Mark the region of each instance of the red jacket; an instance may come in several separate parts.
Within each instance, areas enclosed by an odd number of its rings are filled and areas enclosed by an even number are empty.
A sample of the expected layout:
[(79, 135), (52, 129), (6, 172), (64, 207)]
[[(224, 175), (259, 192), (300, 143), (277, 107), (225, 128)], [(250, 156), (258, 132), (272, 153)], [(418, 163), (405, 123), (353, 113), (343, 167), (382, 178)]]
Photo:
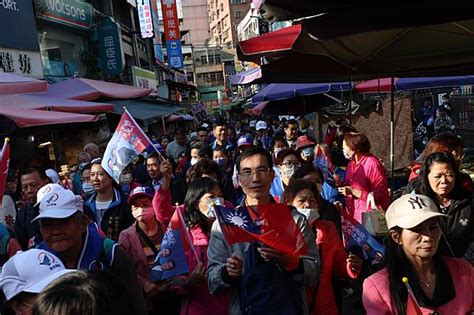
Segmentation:
[[(315, 315), (327, 314), (338, 315), (338, 310), (332, 284), (332, 280), (335, 276), (339, 278), (344, 277), (356, 278), (359, 273), (352, 271), (349, 265), (346, 261), (348, 257), (342, 242), (339, 237), (335, 226), (333, 222), (322, 220), (316, 220), (315, 225), (317, 238), (316, 242), (320, 251), (322, 260), (321, 263), (320, 280), (318, 286), (316, 297), (315, 306), (313, 313)], [(309, 297), (309, 301), (313, 300)]]

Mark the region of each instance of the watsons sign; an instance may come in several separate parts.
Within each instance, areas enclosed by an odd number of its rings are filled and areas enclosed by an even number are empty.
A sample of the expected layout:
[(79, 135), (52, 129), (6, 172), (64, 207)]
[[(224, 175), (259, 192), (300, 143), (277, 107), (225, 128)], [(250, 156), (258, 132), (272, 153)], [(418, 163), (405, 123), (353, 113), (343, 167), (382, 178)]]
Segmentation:
[(41, 1), (45, 7), (45, 12), (43, 13), (43, 17), (48, 20), (52, 21), (69, 26), (86, 30), (90, 30), (92, 26), (92, 16), (93, 10), (92, 6), (88, 3), (82, 1), (76, 0), (41, 0)]

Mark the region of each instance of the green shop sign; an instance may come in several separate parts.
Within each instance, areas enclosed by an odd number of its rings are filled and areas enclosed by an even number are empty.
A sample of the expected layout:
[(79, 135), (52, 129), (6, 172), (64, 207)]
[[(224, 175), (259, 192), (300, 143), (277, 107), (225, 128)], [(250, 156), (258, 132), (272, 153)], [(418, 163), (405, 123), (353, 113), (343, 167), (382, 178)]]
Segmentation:
[(92, 26), (92, 21), (93, 9), (91, 4), (78, 0), (41, 0), (39, 1), (43, 8), (42, 17), (48, 20), (68, 26), (85, 30), (91, 30)]

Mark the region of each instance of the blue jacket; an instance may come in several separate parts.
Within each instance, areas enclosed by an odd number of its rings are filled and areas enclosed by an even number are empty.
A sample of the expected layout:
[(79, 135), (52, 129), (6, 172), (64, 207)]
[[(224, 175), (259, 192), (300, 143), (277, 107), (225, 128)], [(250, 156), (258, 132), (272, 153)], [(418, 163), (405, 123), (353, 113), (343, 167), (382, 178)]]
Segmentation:
[[(77, 269), (84, 270), (97, 271), (110, 269), (113, 263), (113, 260), (117, 244), (110, 239), (100, 236), (98, 232), (97, 227), (94, 223), (90, 223), (86, 231), (83, 249), (77, 263)], [(46, 242), (42, 241), (36, 248), (45, 250), (55, 255), (61, 259), (61, 255), (56, 252), (47, 246)]]
[(99, 218), (96, 207), (96, 202), (97, 193), (95, 193), (86, 200), (84, 206), (84, 211), (93, 221), (97, 223), (106, 236), (116, 242), (121, 231), (129, 227), (135, 220), (132, 215), (130, 207), (127, 203), (126, 196), (114, 188), (114, 197), (107, 210), (104, 211), (101, 222), (98, 222)]

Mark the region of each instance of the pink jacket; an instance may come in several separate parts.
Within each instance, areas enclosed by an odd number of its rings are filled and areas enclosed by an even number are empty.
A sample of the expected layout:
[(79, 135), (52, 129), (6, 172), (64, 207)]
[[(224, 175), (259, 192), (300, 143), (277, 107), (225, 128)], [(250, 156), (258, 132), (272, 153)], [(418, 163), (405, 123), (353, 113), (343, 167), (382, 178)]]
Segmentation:
[(349, 194), (346, 198), (346, 208), (349, 215), (354, 217), (358, 222), (362, 223), (362, 213), (366, 211), (367, 197), (370, 192), (374, 192), (375, 201), (376, 205), (381, 207), (385, 212), (390, 204), (390, 198), (388, 190), (388, 182), (385, 169), (379, 160), (374, 156), (370, 154), (362, 156), (357, 164), (353, 158), (349, 163), (346, 170), (345, 184), (362, 191), (362, 195), (359, 199)]
[[(198, 286), (190, 289), (186, 293), (182, 303), (181, 315), (224, 315), (229, 313), (229, 300), (228, 296), (215, 296), (210, 294), (207, 284), (207, 280), (203, 279)], [(190, 231), (192, 241), (199, 258), (203, 263), (205, 268), (207, 265), (207, 249), (209, 240), (209, 236), (205, 233), (204, 233), (200, 227), (193, 227)], [(187, 261), (190, 271), (194, 270), (197, 264), (195, 257), (187, 257)]]
[[(314, 311), (313, 312), (314, 315), (327, 314), (336, 315), (339, 313), (336, 303), (336, 299), (334, 295), (334, 290), (332, 286), (332, 281), (334, 277), (340, 278), (345, 277), (356, 278), (359, 274), (351, 270), (346, 260), (348, 256), (339, 237), (334, 223), (322, 220), (316, 220), (315, 225), (317, 238), (316, 241), (321, 254), (322, 259), (321, 264), (320, 279), (317, 291)], [(314, 297), (310, 297), (309, 299), (311, 302)]]
[[(442, 314), (464, 315), (470, 310), (474, 309), (474, 268), (466, 261), (462, 259), (444, 257), (443, 259), (449, 269), (455, 290), (455, 298), (448, 303), (443, 305), (436, 309), (426, 308), (421, 308), (423, 314), (431, 314), (436, 311)], [(368, 315), (383, 315), (396, 314), (396, 310), (392, 307), (391, 302), (389, 284), (388, 270), (384, 269), (366, 279), (363, 284), (363, 301), (364, 307)]]

